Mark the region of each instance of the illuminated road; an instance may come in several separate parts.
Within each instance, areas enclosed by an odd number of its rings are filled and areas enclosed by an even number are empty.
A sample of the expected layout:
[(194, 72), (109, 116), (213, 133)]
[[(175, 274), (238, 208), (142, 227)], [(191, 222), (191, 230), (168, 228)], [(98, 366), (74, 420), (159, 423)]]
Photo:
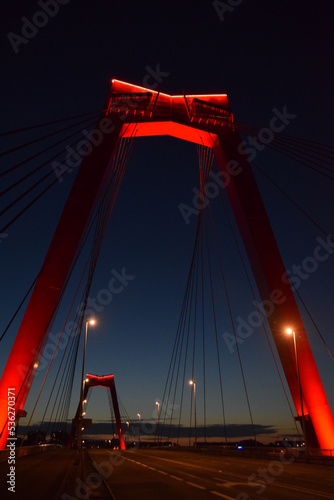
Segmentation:
[(264, 500), (295, 500), (334, 499), (334, 466), (297, 463), (292, 456), (289, 462), (276, 455), (270, 460), (229, 457), (219, 457), (202, 453), (162, 450), (136, 450), (123, 452), (122, 455), (105, 450), (90, 450), (91, 459), (101, 466), (101, 472), (108, 484), (115, 500), (182, 500), (187, 499), (196, 500), (211, 499), (244, 500), (260, 498)]
[(15, 494), (8, 492), (6, 481), (8, 470), (7, 462), (0, 463), (0, 478), (1, 498), (30, 498), (36, 500), (67, 500), (99, 498), (105, 500), (215, 500), (219, 499), (232, 500), (248, 500), (252, 499), (275, 500), (302, 500), (334, 499), (334, 465), (326, 465), (297, 463), (293, 457), (286, 459), (280, 455), (274, 455), (269, 459), (260, 459), (224, 456), (179, 450), (129, 450), (124, 452), (96, 449), (86, 451), (84, 473), (79, 464), (74, 463), (75, 453), (61, 449), (16, 459), (16, 485)]

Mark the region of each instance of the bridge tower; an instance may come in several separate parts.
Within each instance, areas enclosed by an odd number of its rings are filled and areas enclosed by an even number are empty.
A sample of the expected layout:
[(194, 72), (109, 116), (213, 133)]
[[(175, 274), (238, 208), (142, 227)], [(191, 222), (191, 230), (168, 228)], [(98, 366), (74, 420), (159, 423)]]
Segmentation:
[[(89, 392), (93, 387), (101, 386), (107, 388), (110, 392), (116, 421), (117, 429), (121, 451), (126, 449), (125, 444), (124, 437), (117, 396), (114, 379), (114, 375), (100, 376), (95, 375), (91, 374), (87, 374), (84, 385), (83, 399), (86, 400)], [(75, 417), (72, 423), (72, 427), (70, 435), (70, 441), (73, 442), (78, 425), (77, 424), (80, 416), (81, 406), (81, 401), (79, 403)]]
[(92, 149), (91, 153), (83, 159), (34, 288), (0, 383), (0, 448), (6, 447), (8, 433), (7, 388), (14, 388), (16, 395), (16, 411), (23, 409), (37, 366), (34, 353), (40, 350), (47, 335), (67, 278), (72, 268), (77, 250), (85, 234), (121, 138), (167, 135), (213, 148), (222, 179), (252, 268), (262, 302), (270, 301), (274, 309), (268, 320), (282, 364), (299, 420), (302, 416), (301, 401), (294, 345), (291, 337), (286, 337), (285, 331), (288, 326), (294, 330), (298, 343), (299, 376), (302, 397), (304, 418), (304, 430), (309, 447), (324, 450), (334, 449), (334, 421), (290, 284), (281, 280), (286, 272), (261, 196), (244, 151), (240, 147), (241, 139), (234, 126), (233, 117), (226, 94), (214, 95), (170, 95), (112, 79), (110, 93), (96, 128), (103, 137)]

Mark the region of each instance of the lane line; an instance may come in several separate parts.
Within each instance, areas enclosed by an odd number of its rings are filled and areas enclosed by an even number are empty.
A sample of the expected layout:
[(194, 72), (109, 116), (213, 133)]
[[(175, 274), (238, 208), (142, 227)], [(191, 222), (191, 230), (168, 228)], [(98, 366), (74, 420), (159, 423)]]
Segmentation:
[[(242, 474), (232, 473), (225, 471), (222, 474), (226, 476), (231, 476), (243, 479), (243, 480), (247, 480), (249, 476), (249, 475)], [(223, 477), (219, 478), (215, 477), (214, 479), (221, 480), (223, 479)]]
[(208, 488), (199, 485), (195, 483), (189, 482), (187, 480), (186, 484), (187, 484), (202, 490), (206, 490)]
[[(296, 486), (294, 486), (278, 482), (275, 482), (275, 486), (282, 488), (290, 489), (304, 493), (310, 494), (314, 494), (321, 497), (334, 500), (334, 495), (327, 493)], [(223, 474), (228, 476), (232, 476), (244, 479), (245, 480), (247, 476), (239, 474), (231, 473), (224, 471)], [(222, 478), (213, 478), (220, 481), (226, 481), (227, 484), (221, 484), (218, 486), (225, 487), (229, 487), (228, 483), (233, 484), (249, 484), (240, 482), (236, 483), (232, 483)], [(224, 495), (221, 493), (212, 491), (211, 492), (216, 495), (225, 498), (235, 500), (235, 498)], [(170, 475), (158, 470), (156, 471), (165, 475), (169, 475), (170, 477), (180, 481), (185, 481), (177, 476)], [(142, 465), (143, 467), (150, 468), (150, 467), (140, 462), (128, 459), (139, 465)], [(178, 462), (173, 460), (167, 459), (161, 459), (165, 461), (177, 463)], [(190, 474), (184, 473), (184, 474), (192, 477), (199, 478)], [(193, 485), (196, 483), (190, 483)], [(204, 466), (204, 470), (206, 469)], [(209, 481), (205, 479), (203, 480)], [(211, 479), (209, 482), (213, 480)]]
[(216, 491), (213, 490), (209, 492), (211, 493), (222, 498), (224, 498), (228, 500), (235, 500), (235, 497), (233, 497), (220, 493)]
[(157, 470), (157, 472), (164, 475), (168, 475), (169, 474), (165, 472), (160, 470)]
[(275, 482), (267, 485), (271, 485), (275, 487), (279, 487), (288, 489), (301, 492), (306, 494), (319, 496), (325, 498), (333, 499), (334, 500), (334, 495), (329, 493), (322, 492), (316, 491), (318, 490), (313, 490), (301, 487), (298, 487), (287, 484), (279, 483), (280, 482)]

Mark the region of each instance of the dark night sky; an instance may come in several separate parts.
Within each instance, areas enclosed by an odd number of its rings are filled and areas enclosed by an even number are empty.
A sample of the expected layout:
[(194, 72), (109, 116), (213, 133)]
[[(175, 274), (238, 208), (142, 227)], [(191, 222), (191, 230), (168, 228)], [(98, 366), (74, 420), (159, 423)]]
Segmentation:
[[(159, 64), (162, 71), (168, 73), (158, 89), (169, 94), (227, 93), (237, 122), (268, 126), (274, 108), (281, 110), (285, 105), (296, 117), (286, 129), (286, 134), (333, 145), (333, 5), (332, 1), (243, 0), (221, 21), (211, 1), (141, 1), (71, 0), (26, 44), (21, 44), (16, 55), (7, 37), (8, 32), (21, 33), (23, 15), (30, 19), (40, 7), (33, 1), (20, 2), (15, 0), (1, 5), (1, 131), (99, 109), (103, 106), (112, 77), (142, 85), (149, 67), (153, 69)], [(109, 224), (90, 293), (93, 298), (108, 284), (112, 269), (125, 270), (136, 278), (97, 315), (98, 324), (89, 336), (86, 369), (97, 374), (114, 373), (119, 394), (131, 418), (135, 419), (138, 411), (146, 420), (156, 413), (155, 400), (161, 398), (187, 278), (196, 227), (195, 216), (187, 226), (177, 208), (180, 203), (191, 204), (193, 187), (198, 186), (198, 163), (195, 145), (168, 138), (144, 139), (135, 143), (122, 188)], [(72, 173), (7, 231), (0, 244), (1, 307), (0, 326), (2, 331), (39, 269), (74, 177)], [(261, 330), (241, 346), (255, 423), (277, 427), (279, 433), (294, 432), (294, 426)], [(265, 150), (255, 160), (306, 210), (316, 218), (330, 234), (333, 230), (333, 199), (331, 182), (284, 158)], [(265, 181), (259, 178), (259, 183), (287, 269), (312, 254), (319, 233)], [(299, 291), (310, 307), (329, 346), (334, 350), (332, 301), (334, 260), (332, 256), (301, 284)], [(236, 356), (228, 353), (221, 342), (225, 379), (227, 419), (230, 424), (249, 424)], [(243, 289), (242, 272), (233, 266), (237, 264), (233, 243), (226, 239), (228, 277), (234, 299), (234, 315), (246, 316), (252, 309), (251, 299)], [(333, 365), (314, 330), (310, 329), (310, 339), (332, 410), (334, 406)], [(108, 407), (106, 395), (100, 389), (92, 398), (88, 416), (96, 420), (108, 419)], [(220, 421), (217, 382), (213, 382), (206, 397), (211, 397), (209, 423), (214, 424)], [(1, 370), (4, 365), (18, 325), (16, 320), (1, 346)], [(64, 317), (60, 314), (52, 331), (58, 332)], [(208, 344), (208, 359), (214, 358), (214, 346)], [(2, 143), (3, 149), (16, 144), (15, 140)], [(10, 165), (10, 159), (5, 158), (2, 169)], [(189, 414), (189, 388), (185, 407)], [(209, 379), (216, 376), (211, 365)], [(38, 410), (34, 421), (39, 420), (42, 410)], [(198, 395), (202, 396), (198, 375)]]

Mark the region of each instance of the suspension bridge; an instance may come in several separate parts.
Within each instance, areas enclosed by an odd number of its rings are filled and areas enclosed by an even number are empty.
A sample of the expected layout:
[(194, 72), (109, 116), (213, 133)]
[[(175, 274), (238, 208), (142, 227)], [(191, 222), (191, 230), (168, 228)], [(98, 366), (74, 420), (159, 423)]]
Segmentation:
[[(240, 349), (256, 328), (262, 328), (296, 433), (305, 444), (308, 456), (330, 457), (334, 452), (334, 419), (307, 334), (310, 323), (330, 360), (334, 359), (330, 346), (331, 340), (322, 333), (311, 310), (298, 289), (298, 284), (333, 253), (333, 241), (328, 228), (291, 197), (255, 158), (264, 147), (302, 165), (304, 170), (325, 179), (333, 179), (333, 147), (288, 136), (283, 132), (294, 116), (285, 109), (274, 109), (269, 127), (261, 128), (235, 122), (226, 94), (208, 95), (171, 95), (112, 79), (110, 92), (102, 111), (88, 113), (1, 133), (4, 145), (14, 138), (13, 146), (3, 150), (4, 166), (1, 170), (2, 185), (1, 234), (5, 234), (26, 213), (72, 174), (75, 178), (41, 268), (2, 332), (1, 341), (10, 336), (18, 316), (20, 321), (0, 382), (0, 447), (5, 449), (17, 430), (20, 418), (26, 414), (25, 407), (57, 314), (62, 306), (69, 282), (77, 275), (75, 292), (68, 302), (62, 328), (47, 367), (31, 414), (27, 416), (30, 424), (50, 372), (54, 378), (41, 421), (51, 435), (67, 427), (67, 448), (81, 448), (80, 430), (83, 420), (83, 404), (90, 386), (103, 385), (111, 390), (111, 412), (116, 421), (120, 449), (125, 449), (126, 422), (132, 421), (122, 402), (120, 411), (113, 376), (109, 374), (87, 375), (82, 373), (80, 384), (83, 389), (76, 414), (70, 414), (71, 403), (78, 404), (78, 396), (72, 390), (80, 360), (80, 342), (91, 306), (89, 293), (108, 222), (113, 213), (135, 140), (142, 137), (169, 136), (195, 144), (199, 165), (199, 184), (195, 189), (192, 205), (181, 203), (178, 208), (186, 224), (195, 217), (197, 222), (184, 295), (165, 384), (159, 401), (154, 441), (157, 446), (174, 439), (176, 444), (182, 442), (185, 411), (189, 411), (191, 440), (209, 442), (210, 398), (214, 400), (215, 412), (219, 416), (221, 445), (230, 442), (226, 394), (226, 354), (235, 353), (239, 372), (241, 392), (249, 417), (249, 437), (257, 445), (257, 432), (245, 372), (245, 353)], [(292, 271), (286, 268), (257, 181), (259, 175), (318, 232), (317, 242), (312, 255)], [(220, 226), (221, 214), (235, 248), (233, 257), (239, 261), (243, 284), (230, 286), (228, 265), (223, 259), (225, 242)], [(131, 279), (123, 272), (112, 278), (104, 292), (105, 303)], [(248, 288), (254, 307), (245, 319), (235, 313), (235, 308), (243, 294), (243, 286)], [(77, 273), (81, 253), (87, 242), (91, 243), (90, 254)], [(191, 379), (192, 383), (190, 406), (185, 402), (185, 389)], [(51, 370), (57, 351), (61, 353), (55, 376)], [(14, 421), (12, 426), (9, 411), (9, 392)], [(198, 410), (199, 394), (201, 398), (200, 426)], [(28, 137), (18, 145), (16, 137)], [(212, 385), (213, 371), (216, 383)]]

